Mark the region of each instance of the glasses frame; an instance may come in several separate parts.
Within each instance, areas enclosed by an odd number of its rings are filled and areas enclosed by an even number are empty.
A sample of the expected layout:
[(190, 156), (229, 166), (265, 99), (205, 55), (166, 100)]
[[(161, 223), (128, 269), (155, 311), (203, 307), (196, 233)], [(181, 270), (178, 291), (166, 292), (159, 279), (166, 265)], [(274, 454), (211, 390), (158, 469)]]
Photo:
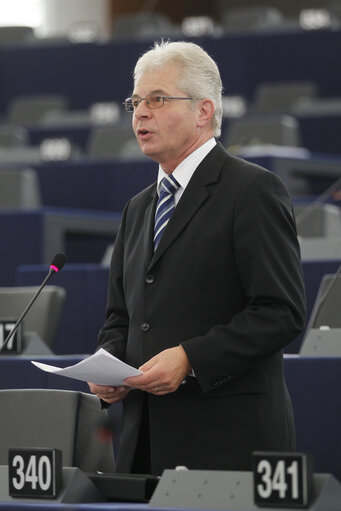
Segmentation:
[[(127, 112), (135, 112), (138, 107), (143, 100), (145, 100), (148, 108), (153, 110), (154, 109), (162, 108), (164, 105), (165, 100), (192, 100), (195, 98), (189, 97), (180, 97), (152, 95), (148, 95), (144, 97), (139, 98), (139, 97), (134, 98), (134, 102), (137, 99), (138, 103), (136, 107), (134, 107), (132, 97), (127, 98), (122, 104), (125, 108)], [(162, 100), (158, 106), (150, 106), (150, 103), (148, 103), (148, 98), (158, 98)]]

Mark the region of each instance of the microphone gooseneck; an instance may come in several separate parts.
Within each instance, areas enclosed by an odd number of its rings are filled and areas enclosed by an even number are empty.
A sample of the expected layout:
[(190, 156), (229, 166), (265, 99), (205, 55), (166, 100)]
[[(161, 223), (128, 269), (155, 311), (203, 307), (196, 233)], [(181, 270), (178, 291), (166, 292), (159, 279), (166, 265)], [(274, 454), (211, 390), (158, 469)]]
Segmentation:
[(0, 348), (0, 353), (4, 350), (10, 339), (13, 337), (24, 318), (38, 297), (40, 293), (45, 286), (52, 275), (62, 269), (66, 261), (66, 256), (62, 253), (57, 253), (54, 257), (50, 265), (49, 271), (43, 282), (27, 306), (17, 321), (15, 325)]

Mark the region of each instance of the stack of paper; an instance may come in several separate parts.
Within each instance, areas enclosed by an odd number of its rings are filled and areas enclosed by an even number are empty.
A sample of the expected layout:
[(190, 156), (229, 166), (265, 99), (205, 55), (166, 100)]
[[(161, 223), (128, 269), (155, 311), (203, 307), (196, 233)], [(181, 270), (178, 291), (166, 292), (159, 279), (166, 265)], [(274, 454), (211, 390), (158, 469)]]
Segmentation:
[(61, 368), (46, 364), (34, 361), (30, 361), (40, 369), (48, 372), (76, 379), (101, 385), (117, 386), (124, 385), (125, 378), (139, 375), (143, 373), (118, 359), (105, 350), (101, 348), (96, 353), (74, 365), (65, 368)]

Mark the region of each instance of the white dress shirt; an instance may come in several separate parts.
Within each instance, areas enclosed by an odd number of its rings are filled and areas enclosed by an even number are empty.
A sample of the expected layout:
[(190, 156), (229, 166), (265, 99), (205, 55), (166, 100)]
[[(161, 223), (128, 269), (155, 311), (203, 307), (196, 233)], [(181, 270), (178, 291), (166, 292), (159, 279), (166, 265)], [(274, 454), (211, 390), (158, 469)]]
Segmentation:
[[(175, 207), (194, 173), (196, 169), (202, 161), (213, 148), (216, 144), (216, 140), (212, 137), (206, 142), (198, 148), (182, 161), (175, 169), (172, 174), (179, 184), (180, 185), (174, 196)], [(157, 183), (157, 192), (160, 196), (160, 184), (163, 178), (167, 175), (162, 168), (160, 164), (159, 167)]]
[[(195, 171), (199, 165), (216, 144), (216, 139), (213, 137), (206, 142), (193, 152), (176, 167), (172, 174), (180, 185), (174, 195), (175, 207), (178, 202)], [(160, 196), (160, 185), (163, 178), (168, 175), (162, 169), (161, 164), (159, 167), (157, 185), (157, 192)], [(193, 369), (189, 374), (189, 376), (196, 377)], [(182, 383), (186, 383), (185, 379)]]

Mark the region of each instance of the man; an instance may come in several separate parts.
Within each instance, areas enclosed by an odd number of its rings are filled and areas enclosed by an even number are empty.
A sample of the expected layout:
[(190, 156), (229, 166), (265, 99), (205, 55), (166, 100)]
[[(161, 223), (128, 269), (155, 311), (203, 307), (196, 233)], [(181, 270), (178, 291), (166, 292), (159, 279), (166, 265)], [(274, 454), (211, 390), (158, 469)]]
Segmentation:
[(112, 258), (106, 321), (99, 335), (99, 346), (144, 372), (142, 376), (126, 379), (127, 386), (117, 388), (90, 384), (90, 389), (108, 404), (123, 401), (123, 420), (117, 468), (119, 472), (148, 472), (161, 475), (163, 469), (183, 465), (191, 469), (246, 470), (251, 469), (251, 455), (253, 450), (289, 450), (295, 447), (293, 414), (283, 375), (282, 348), (298, 335), (304, 325), (305, 305), (300, 255), (290, 199), (284, 186), (273, 173), (228, 154), (214, 138), (219, 136), (222, 116), (221, 98), (222, 88), (219, 72), (215, 62), (196, 44), (183, 42), (157, 44), (140, 58), (135, 68), (133, 96), (124, 102), (133, 115), (133, 128), (142, 152), (159, 163), (158, 181), (129, 201), (124, 211)]

